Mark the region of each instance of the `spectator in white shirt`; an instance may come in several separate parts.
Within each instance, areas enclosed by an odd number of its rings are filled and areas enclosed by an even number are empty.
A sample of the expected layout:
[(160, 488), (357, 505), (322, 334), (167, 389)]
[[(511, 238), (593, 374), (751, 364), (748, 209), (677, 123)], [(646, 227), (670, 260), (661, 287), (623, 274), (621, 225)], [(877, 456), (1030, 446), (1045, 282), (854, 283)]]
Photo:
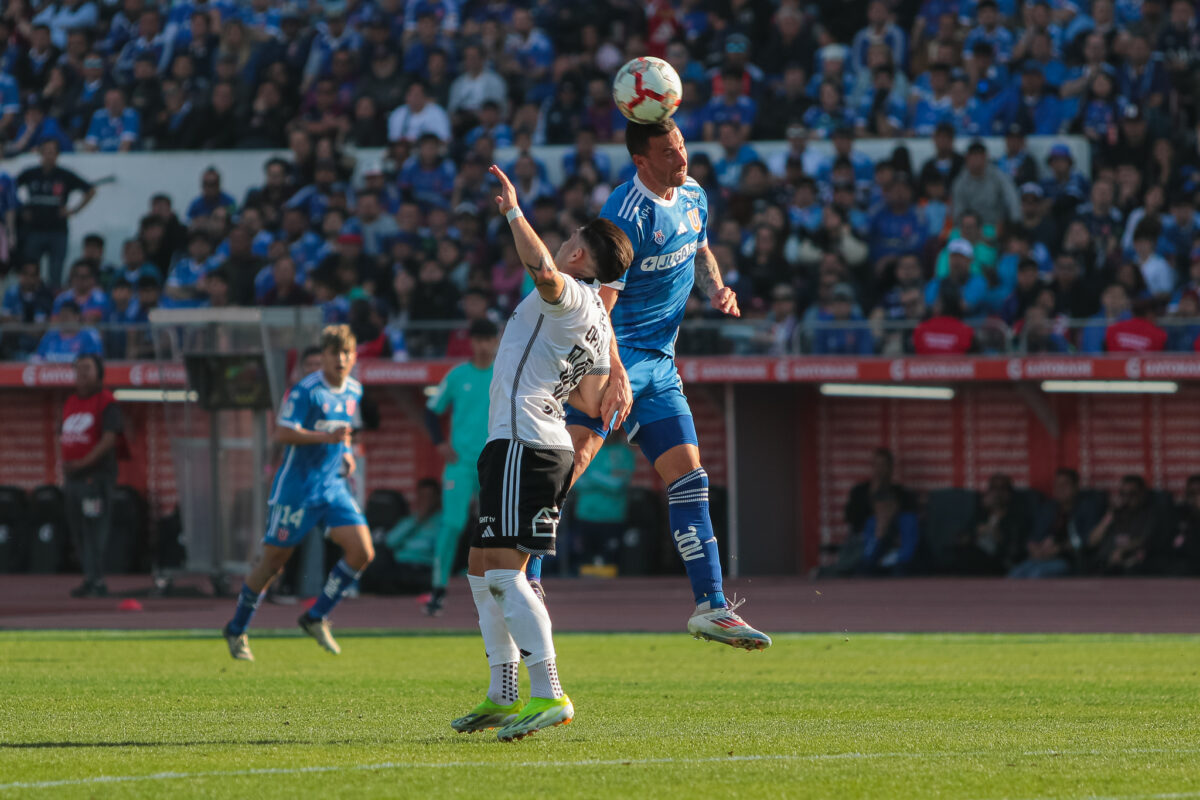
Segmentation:
[(461, 111), (477, 113), (484, 102), (490, 100), (496, 102), (503, 114), (506, 108), (507, 88), (502, 78), (486, 65), (482, 49), (477, 44), (469, 44), (463, 50), (463, 73), (451, 83), (448, 105), (448, 111), (453, 115)]
[(417, 80), (410, 85), (406, 94), (406, 103), (392, 111), (388, 119), (388, 137), (390, 142), (403, 139), (411, 142), (417, 140), (422, 134), (430, 133), (447, 143), (451, 137), (451, 129), (449, 117), (443, 108), (429, 99), (424, 82)]

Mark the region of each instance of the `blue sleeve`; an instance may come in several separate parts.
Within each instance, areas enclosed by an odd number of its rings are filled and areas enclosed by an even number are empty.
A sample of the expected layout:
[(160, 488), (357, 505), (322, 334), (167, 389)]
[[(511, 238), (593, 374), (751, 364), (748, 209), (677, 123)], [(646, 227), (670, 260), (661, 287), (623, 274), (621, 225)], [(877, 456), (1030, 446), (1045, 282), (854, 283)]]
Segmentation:
[(57, 340), (57, 332), (52, 330), (44, 334), (39, 343), (36, 352), (39, 357), (43, 359), (52, 351), (53, 347)]
[(699, 191), (700, 195), (699, 211), (701, 218), (701, 229), (699, 234), (697, 247), (704, 247), (708, 246), (707, 227), (709, 212), (707, 193), (702, 187)]
[(306, 423), (311, 409), (310, 391), (298, 383), (289, 392), (284, 402), (277, 420), (278, 425), (294, 429), (302, 429), (306, 427)]
[(19, 96), (19, 91), (15, 83), (6, 82), (0, 85), (0, 113), (6, 114), (11, 113), (16, 114), (20, 112), (21, 108)]
[(866, 522), (863, 529), (863, 542), (862, 563), (869, 565), (874, 560), (878, 543), (875, 533), (876, 523), (876, 519), (873, 514)]
[(2, 307), (5, 312), (13, 316), (21, 316), (21, 308), (19, 300), (19, 288), (14, 285), (5, 292), (3, 299)]

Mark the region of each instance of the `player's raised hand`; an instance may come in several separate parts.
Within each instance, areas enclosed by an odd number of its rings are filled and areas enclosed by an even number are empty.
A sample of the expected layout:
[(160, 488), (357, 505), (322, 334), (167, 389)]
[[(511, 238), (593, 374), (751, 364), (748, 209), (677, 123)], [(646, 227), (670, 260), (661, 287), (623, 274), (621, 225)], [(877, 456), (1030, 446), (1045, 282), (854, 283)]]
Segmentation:
[(498, 205), (501, 213), (507, 214), (507, 212), (518, 205), (516, 190), (506, 174), (497, 165), (493, 164), (488, 170), (498, 181), (500, 185), (500, 195), (494, 198)]
[(729, 286), (724, 286), (715, 293), (711, 299), (711, 304), (713, 308), (725, 314), (735, 317), (740, 317), (741, 313), (737, 301), (736, 294)]

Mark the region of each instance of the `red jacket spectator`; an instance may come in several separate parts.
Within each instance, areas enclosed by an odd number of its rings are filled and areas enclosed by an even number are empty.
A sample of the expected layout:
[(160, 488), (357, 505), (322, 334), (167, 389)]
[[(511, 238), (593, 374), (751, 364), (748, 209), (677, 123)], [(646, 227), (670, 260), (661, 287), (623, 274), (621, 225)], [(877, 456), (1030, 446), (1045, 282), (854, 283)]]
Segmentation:
[(1155, 352), (1164, 350), (1169, 336), (1165, 330), (1147, 319), (1139, 317), (1134, 317), (1129, 319), (1114, 323), (1107, 328), (1105, 336), (1105, 348), (1107, 352)]
[(973, 344), (974, 330), (954, 316), (937, 316), (920, 323), (913, 332), (913, 342), (915, 353), (922, 355), (959, 355), (967, 353)]

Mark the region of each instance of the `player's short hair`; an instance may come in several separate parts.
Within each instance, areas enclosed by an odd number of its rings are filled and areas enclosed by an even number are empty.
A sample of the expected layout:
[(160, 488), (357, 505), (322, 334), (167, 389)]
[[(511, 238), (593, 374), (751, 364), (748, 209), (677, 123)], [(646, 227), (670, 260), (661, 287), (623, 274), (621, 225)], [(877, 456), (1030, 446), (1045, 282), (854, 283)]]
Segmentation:
[(660, 122), (649, 124), (642, 124), (630, 122), (626, 125), (625, 140), (627, 150), (630, 155), (646, 155), (648, 151), (649, 139), (667, 135), (673, 130), (678, 130), (677, 126), (673, 119), (669, 118)]
[(301, 353), (300, 358), (300, 362), (302, 362), (313, 356), (321, 355), (323, 351), (319, 346), (307, 346)]
[(617, 225), (607, 219), (597, 217), (589, 222), (580, 229), (580, 235), (595, 265), (597, 278), (603, 283), (608, 283), (619, 279), (628, 268), (633, 256), (633, 249), (630, 241)]
[(356, 338), (347, 324), (326, 326), (322, 332), (320, 340), (320, 348), (322, 352), (333, 349), (339, 352), (355, 351), (357, 347)]

